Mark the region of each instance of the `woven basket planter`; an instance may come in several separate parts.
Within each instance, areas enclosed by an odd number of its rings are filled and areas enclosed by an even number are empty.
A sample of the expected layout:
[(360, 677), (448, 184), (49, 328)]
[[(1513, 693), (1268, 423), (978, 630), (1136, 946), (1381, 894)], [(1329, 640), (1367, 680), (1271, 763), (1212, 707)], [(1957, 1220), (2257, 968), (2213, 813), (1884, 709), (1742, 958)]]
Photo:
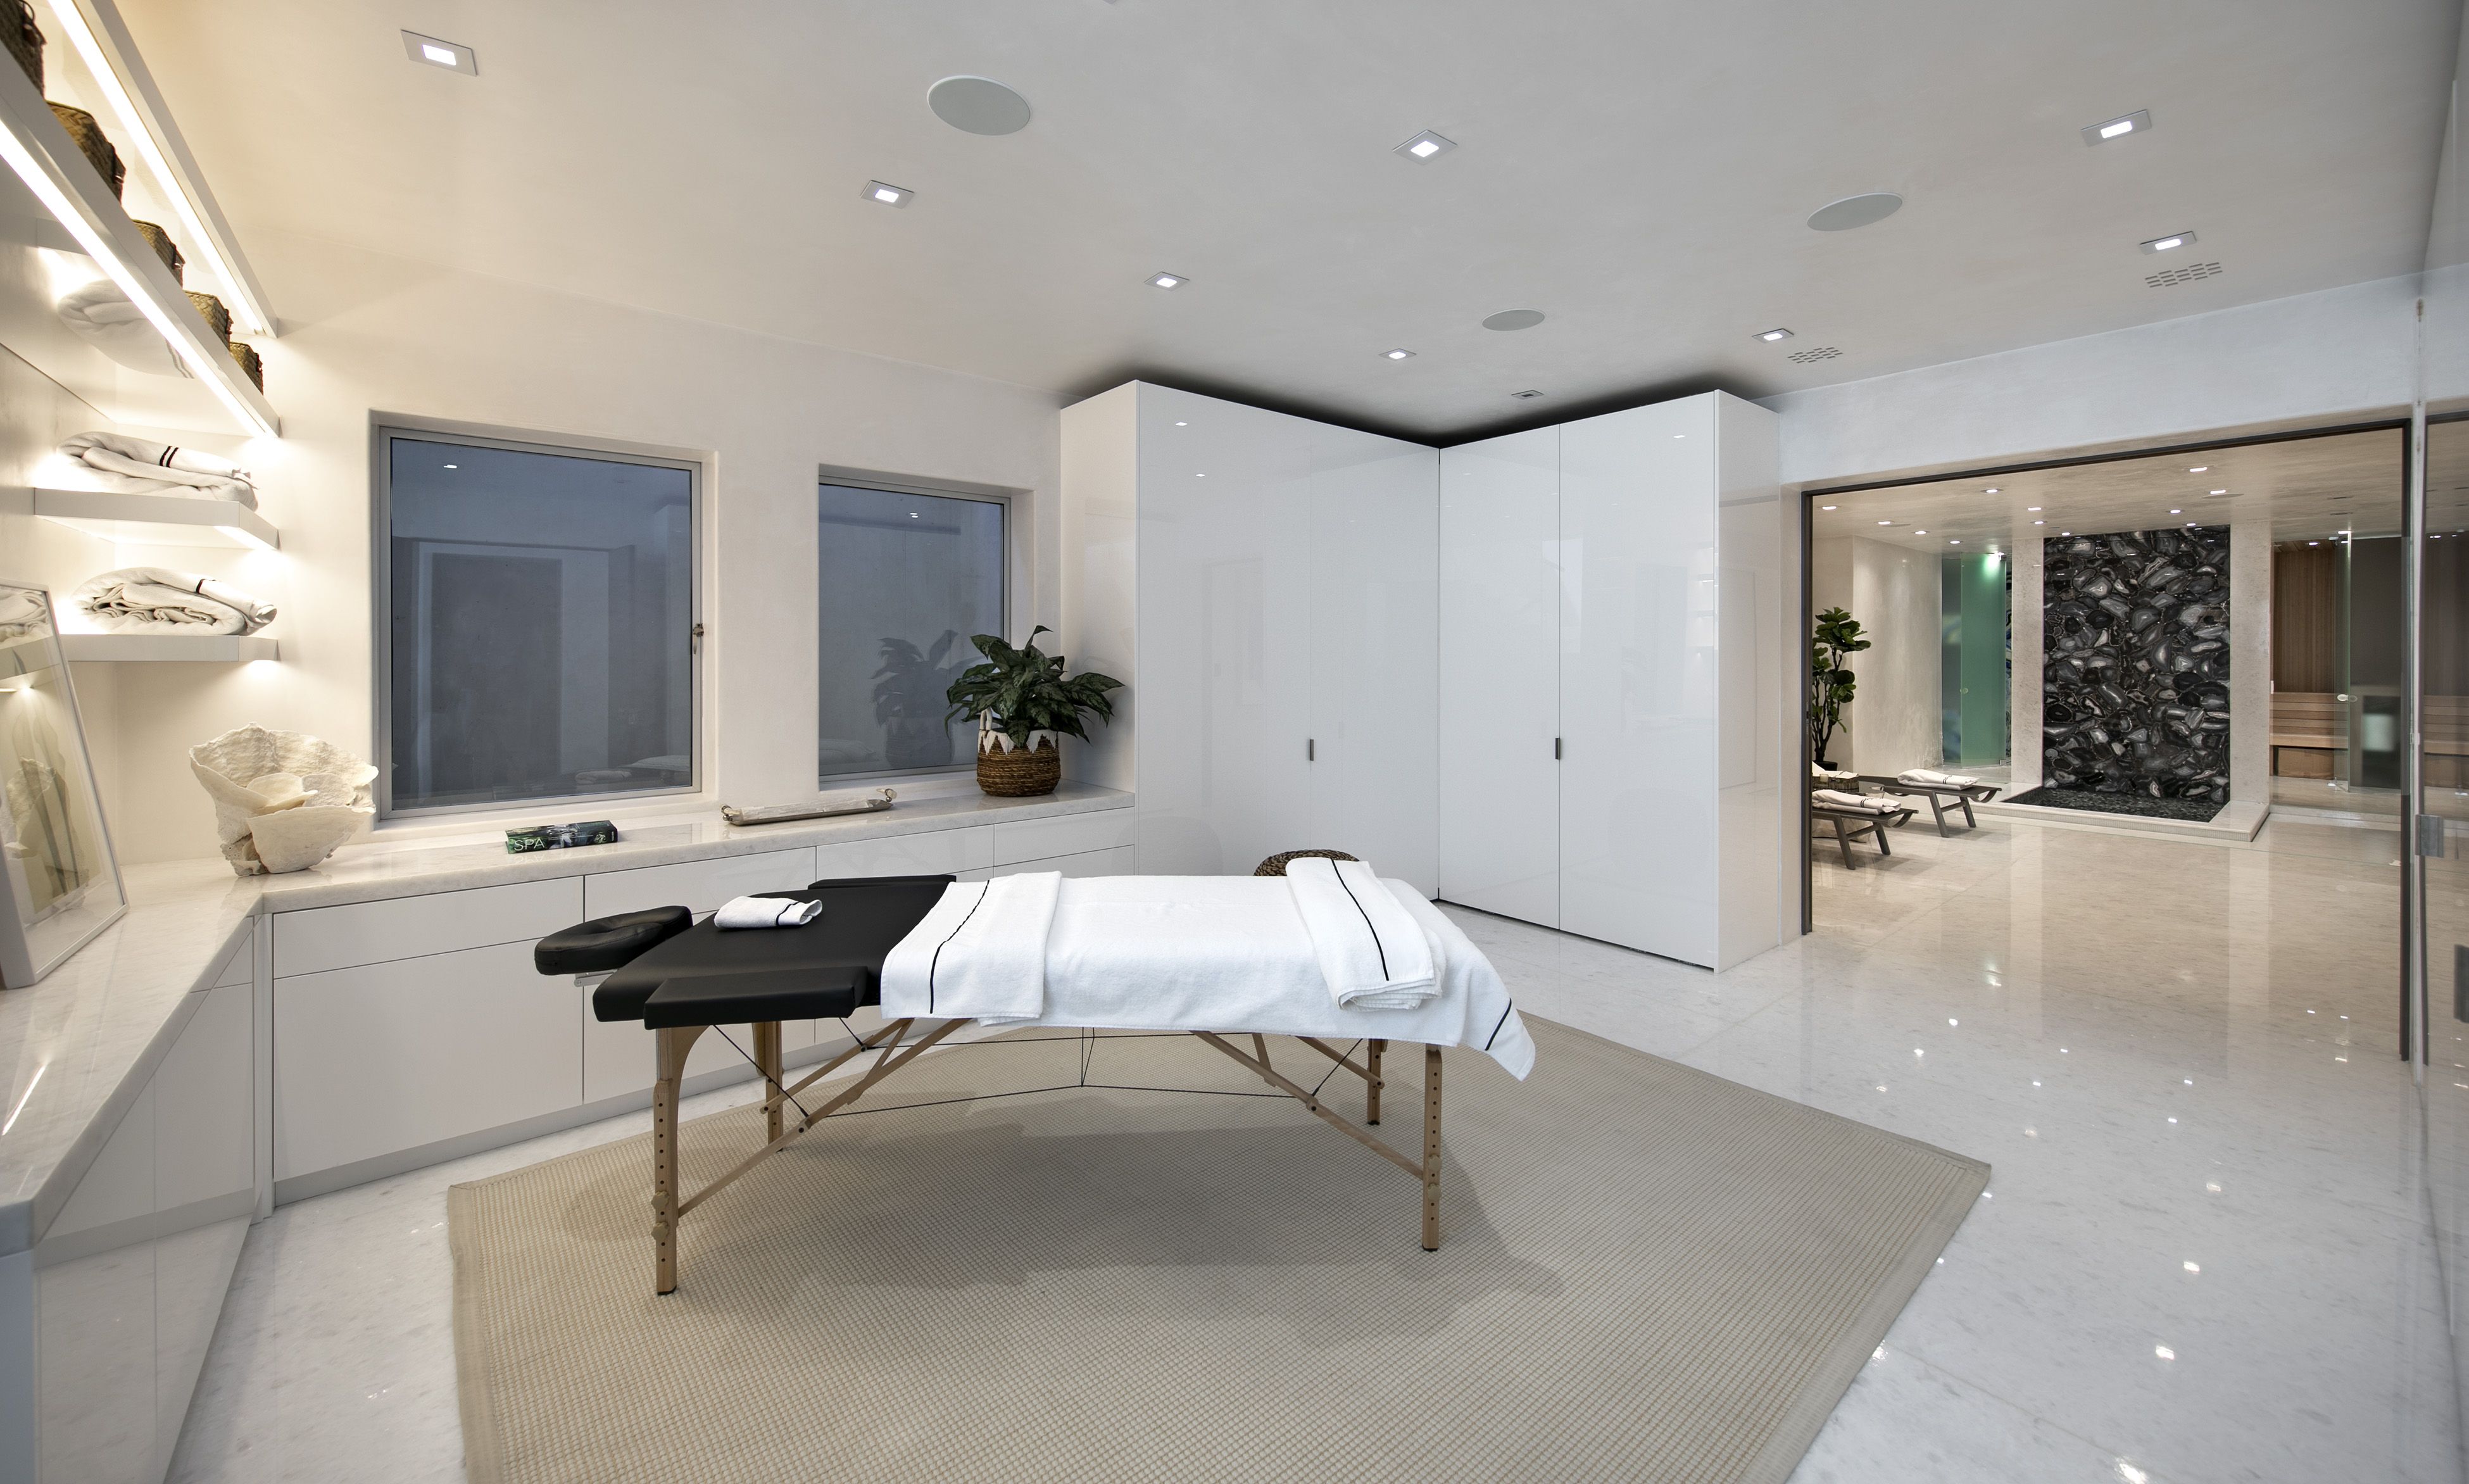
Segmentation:
[(996, 797), (1030, 797), (1053, 793), (1061, 778), (1059, 752), (1050, 740), (1031, 750), (1015, 749), (1006, 753), (980, 749), (977, 757), (977, 777), (982, 793)]
[(233, 357), (252, 384), (262, 392), (264, 388), (264, 377), (262, 359), (254, 347), (242, 342), (230, 342), (228, 347)]
[(219, 339), (228, 343), (231, 330), (231, 317), (227, 309), (217, 296), (191, 290), (187, 295)]
[(84, 110), (52, 102), (50, 107), (75, 145), (107, 184), (116, 197), (122, 196), (126, 175), (125, 167), (117, 151), (93, 115)]
[(176, 282), (183, 279), (185, 260), (176, 244), (165, 230), (155, 223), (142, 220), (132, 220), (132, 224), (172, 272)]
[(15, 14), (0, 14), (0, 38), (5, 38), (8, 49), (39, 92), (44, 82), (43, 53), (46, 39), (37, 25), (29, 0), (12, 0), (11, 8)]

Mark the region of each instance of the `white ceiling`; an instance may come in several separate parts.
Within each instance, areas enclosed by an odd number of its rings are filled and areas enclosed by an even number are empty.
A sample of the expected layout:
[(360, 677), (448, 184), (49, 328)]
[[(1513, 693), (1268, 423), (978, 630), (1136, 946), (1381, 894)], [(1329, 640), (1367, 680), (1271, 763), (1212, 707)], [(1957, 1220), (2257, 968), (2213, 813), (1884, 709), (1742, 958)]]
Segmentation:
[[(1984, 8), (1974, 0), (1650, 5), (1629, 0), (675, 0), (124, 1), (132, 30), (240, 235), (278, 228), (651, 309), (1083, 395), (1137, 374), (1442, 441), (1608, 399), (1719, 386), (1755, 397), (2411, 271), (2422, 254), (2457, 0), (2087, 0)], [(1006, 138), (959, 133), (928, 111), (927, 86), (955, 72), (999, 78), (1030, 100), (1034, 122)], [(1878, 226), (1821, 235), (1802, 223), (1832, 198), (1883, 189), (1909, 203)], [(476, 79), (407, 61), (402, 28), (473, 46)], [(2081, 127), (2149, 108), (2153, 132), (2087, 149)], [(2220, 277), (2156, 290), (2144, 275), (2179, 262), (2221, 262)], [(1428, 165), (1390, 151), (1426, 127), (1461, 145)], [(1483, 316), (1526, 306), (1551, 316), (1527, 332), (1485, 332)], [(2183, 229), (2201, 235), (2190, 255), (2144, 256), (2138, 242)], [(869, 177), (916, 190), (903, 211), (859, 199)], [(1160, 268), (1192, 277), (1172, 293), (1142, 284)], [(1831, 345), (1840, 357), (1795, 367), (1786, 355)], [(1776, 324), (1799, 333), (1777, 347), (1750, 337)]]

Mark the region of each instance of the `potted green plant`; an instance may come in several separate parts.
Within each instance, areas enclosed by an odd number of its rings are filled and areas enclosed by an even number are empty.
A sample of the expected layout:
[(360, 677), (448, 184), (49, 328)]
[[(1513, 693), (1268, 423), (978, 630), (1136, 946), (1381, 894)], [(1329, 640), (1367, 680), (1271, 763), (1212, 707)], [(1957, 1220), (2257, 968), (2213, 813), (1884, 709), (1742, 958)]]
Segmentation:
[(876, 721), (885, 728), (885, 764), (891, 769), (937, 768), (953, 762), (950, 721), (941, 709), (945, 691), (964, 667), (946, 661), (958, 637), (956, 631), (947, 631), (929, 649), (921, 650), (913, 641), (889, 637), (881, 641), (882, 665), (874, 674), (873, 698)]
[(1040, 624), (1026, 646), (1014, 647), (998, 636), (977, 635), (971, 640), (987, 661), (967, 669), (950, 684), (945, 697), (953, 706), (946, 722), (973, 714), (980, 718), (977, 768), (981, 790), (995, 797), (1025, 797), (1051, 793), (1061, 779), (1058, 735), (1067, 734), (1086, 740), (1083, 714), (1110, 721), (1114, 708), (1106, 694), (1123, 683), (1095, 671), (1065, 678), (1065, 657), (1041, 653), (1034, 638), (1049, 630)]
[(1871, 641), (1863, 636), (1862, 626), (1839, 606), (1816, 614), (1811, 659), (1809, 720), (1814, 759), (1820, 767), (1833, 771), (1833, 764), (1827, 754), (1835, 730), (1849, 730), (1842, 709), (1855, 698), (1856, 674), (1842, 663), (1846, 656), (1871, 648)]

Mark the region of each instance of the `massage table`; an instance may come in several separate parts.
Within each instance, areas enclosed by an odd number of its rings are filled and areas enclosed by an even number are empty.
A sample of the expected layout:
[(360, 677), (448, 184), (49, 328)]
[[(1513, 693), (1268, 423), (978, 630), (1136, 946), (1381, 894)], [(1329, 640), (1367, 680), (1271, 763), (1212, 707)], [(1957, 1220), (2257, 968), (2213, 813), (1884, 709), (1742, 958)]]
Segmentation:
[[(849, 1028), (851, 1044), (790, 1083), (784, 1080), (780, 1023), (811, 1018), (845, 1021), (862, 1007), (881, 1006), (886, 960), (935, 909), (957, 878), (934, 875), (817, 881), (804, 891), (761, 894), (820, 904), (819, 918), (803, 927), (727, 931), (677, 906), (618, 915), (554, 933), (535, 946), (536, 968), (544, 975), (605, 976), (592, 991), (592, 1013), (603, 1022), (638, 1021), (658, 1035), (653, 1105), (653, 1229), (657, 1293), (672, 1293), (679, 1283), (679, 1223), (693, 1210), (969, 1024), (972, 1018), (900, 1013), (867, 1034)], [(1327, 1002), (1280, 1009), (1264, 998), (1230, 997), (1226, 1013), (1244, 1024), (1191, 1025), (1190, 986), (1158, 985), (1155, 1015), (1057, 1005), (1029, 1024), (1138, 1031), (1182, 1030), (1232, 1058), (1318, 1118), (1420, 1180), (1422, 1248), (1439, 1248), (1442, 1044), (1467, 1044), (1494, 1055), (1522, 1078), (1533, 1047), (1488, 962), (1446, 918), (1400, 884), (1396, 890), (1436, 944), (1451, 944), (1459, 1010), (1346, 1010)], [(687, 1056), (706, 1031), (750, 1024), (751, 1046), (737, 1048), (764, 1080), (764, 1144), (698, 1191), (685, 1193), (680, 1171), (679, 1107)], [(1381, 1124), (1384, 1056), (1392, 1040), (1420, 1041), (1424, 1051), (1420, 1157), (1410, 1156), (1331, 1109), (1317, 1092), (1272, 1065), (1267, 1034), (1288, 1034), (1327, 1061), (1364, 1083), (1364, 1125)], [(1137, 883), (1182, 882), (1203, 894), (1258, 893), (1252, 878), (1143, 878), (1075, 883), (1087, 893), (1138, 896)], [(872, 1059), (847, 1084), (800, 1101), (818, 1081), (869, 1055)]]

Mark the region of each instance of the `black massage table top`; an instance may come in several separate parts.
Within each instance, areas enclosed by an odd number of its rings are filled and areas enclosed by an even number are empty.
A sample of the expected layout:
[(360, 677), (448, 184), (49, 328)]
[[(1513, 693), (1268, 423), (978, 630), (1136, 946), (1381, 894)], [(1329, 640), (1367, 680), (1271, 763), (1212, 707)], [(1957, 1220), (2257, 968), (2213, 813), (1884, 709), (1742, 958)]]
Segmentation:
[(756, 893), (822, 904), (820, 916), (802, 927), (722, 931), (707, 919), (659, 942), (610, 975), (592, 993), (594, 1015), (603, 1022), (638, 1020), (650, 1029), (849, 1016), (859, 1006), (879, 1004), (878, 977), (887, 955), (930, 911), (955, 877), (936, 875), (817, 881), (804, 891)]

